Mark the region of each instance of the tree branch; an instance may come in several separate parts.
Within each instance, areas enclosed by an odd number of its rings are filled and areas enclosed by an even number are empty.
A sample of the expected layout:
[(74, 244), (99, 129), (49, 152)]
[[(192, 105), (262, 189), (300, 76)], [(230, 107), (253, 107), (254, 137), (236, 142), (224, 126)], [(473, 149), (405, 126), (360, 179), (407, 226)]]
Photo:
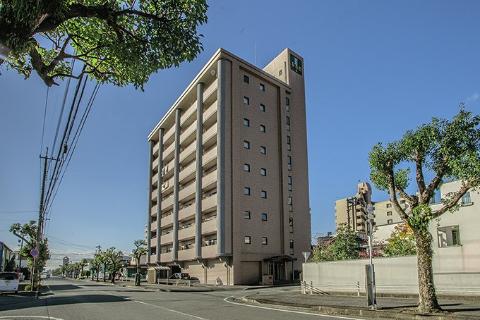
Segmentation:
[(438, 217), (447, 211), (451, 209), (457, 205), (457, 204), (465, 194), (468, 190), (472, 188), (474, 184), (470, 182), (462, 182), (462, 186), (459, 191), (455, 192), (453, 196), (443, 207), (438, 210), (434, 212), (434, 218)]
[(415, 156), (416, 172), (416, 179), (418, 187), (419, 193), (419, 199), (420, 203), (423, 203), (425, 198), (424, 198), (426, 186), (425, 183), (423, 171), (423, 162), (424, 160), (422, 155), (417, 151), (416, 158)]
[(389, 189), (390, 200), (393, 204), (395, 210), (404, 221), (411, 227), (409, 222), (408, 220), (408, 216), (404, 210), (400, 205), (398, 201), (396, 193), (399, 190), (396, 186), (394, 173), (393, 166), (393, 165), (390, 161), (387, 165), (388, 169), (387, 170), (388, 190)]

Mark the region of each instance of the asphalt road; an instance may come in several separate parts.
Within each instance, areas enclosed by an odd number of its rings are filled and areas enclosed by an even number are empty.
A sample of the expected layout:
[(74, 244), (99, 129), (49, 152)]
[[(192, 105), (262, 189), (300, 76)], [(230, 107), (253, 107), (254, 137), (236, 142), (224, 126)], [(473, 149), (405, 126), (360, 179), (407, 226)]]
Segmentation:
[(45, 282), (51, 290), (38, 299), (30, 297), (0, 296), (0, 319), (23, 320), (35, 319), (68, 320), (108, 320), (112, 319), (119, 320), (165, 319), (172, 320), (241, 320), (290, 319), (301, 320), (354, 319), (342, 317), (323, 316), (316, 314), (309, 314), (296, 310), (269, 308), (240, 304), (229, 301), (229, 297), (239, 297), (256, 292), (250, 290), (246, 292), (242, 290), (205, 292), (161, 292), (138, 288), (107, 285), (84, 281), (73, 281), (61, 279), (53, 279)]

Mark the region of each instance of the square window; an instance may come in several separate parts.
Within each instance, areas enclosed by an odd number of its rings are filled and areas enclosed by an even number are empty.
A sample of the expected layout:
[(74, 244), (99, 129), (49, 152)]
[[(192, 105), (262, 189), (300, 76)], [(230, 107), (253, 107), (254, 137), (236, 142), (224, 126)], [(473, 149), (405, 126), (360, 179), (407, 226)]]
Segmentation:
[(247, 244), (251, 244), (251, 236), (245, 236), (244, 239), (244, 243)]
[(387, 216), (392, 216), (392, 211), (387, 211)]
[(265, 146), (261, 146), (260, 149), (260, 153), (265, 155), (266, 153), (266, 147)]
[(261, 216), (261, 220), (263, 221), (267, 221), (268, 220), (268, 216), (267, 213), (262, 213)]
[(265, 85), (261, 83), (259, 86), (259, 89), (264, 92), (265, 90)]
[(250, 103), (249, 97), (245, 96), (244, 95), (243, 101), (245, 105), (249, 105)]
[(461, 203), (463, 206), (472, 204), (470, 193), (471, 192), (467, 192), (462, 196), (461, 201)]
[(260, 174), (263, 176), (266, 176), (267, 174), (267, 172), (265, 168), (261, 168), (260, 170)]
[(392, 207), (391, 203), (387, 203), (386, 206), (386, 208), (391, 208)]
[(244, 211), (244, 216), (243, 214), (244, 219), (251, 219), (251, 212), (249, 211)]
[(243, 125), (246, 127), (250, 127), (250, 123), (249, 119), (245, 118), (243, 120)]
[(266, 132), (266, 128), (265, 125), (260, 125), (259, 128), (260, 128), (260, 132), (266, 133), (264, 132)]
[(251, 191), (250, 187), (244, 187), (244, 195), (249, 195), (247, 196), (251, 195)]
[(246, 172), (250, 172), (250, 165), (246, 163), (243, 165), (243, 170)]
[(244, 75), (243, 78), (244, 83), (247, 83), (248, 85), (249, 81), (249, 77), (246, 75)]
[(246, 140), (244, 140), (243, 145), (245, 149), (250, 149), (250, 142)]
[(263, 190), (261, 192), (261, 198), (266, 199), (267, 197), (267, 191)]
[(264, 104), (260, 104), (260, 111), (265, 112), (266, 110), (266, 106)]
[(440, 227), (437, 229), (438, 243), (439, 248), (449, 247), (453, 246), (457, 246), (461, 245), (460, 238), (459, 227), (460, 226), (456, 225), (454, 226)]
[(393, 222), (393, 220), (392, 219), (388, 219), (387, 222), (387, 224), (392, 224)]
[(268, 240), (267, 237), (262, 237), (262, 245), (267, 245), (268, 244)]

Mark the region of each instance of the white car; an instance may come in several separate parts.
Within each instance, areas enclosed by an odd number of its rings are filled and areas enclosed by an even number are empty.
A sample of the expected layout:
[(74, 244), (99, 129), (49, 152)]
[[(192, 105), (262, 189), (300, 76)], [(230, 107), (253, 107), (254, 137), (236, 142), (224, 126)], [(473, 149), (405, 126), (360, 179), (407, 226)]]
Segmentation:
[(18, 274), (14, 272), (0, 272), (0, 292), (13, 292), (17, 293), (18, 292), (19, 282), (20, 282)]

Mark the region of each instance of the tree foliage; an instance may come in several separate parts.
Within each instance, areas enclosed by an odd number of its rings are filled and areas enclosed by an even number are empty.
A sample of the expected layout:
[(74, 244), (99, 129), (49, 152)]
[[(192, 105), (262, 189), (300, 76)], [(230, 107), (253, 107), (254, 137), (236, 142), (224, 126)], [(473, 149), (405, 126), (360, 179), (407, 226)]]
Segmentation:
[(386, 244), (384, 248), (384, 255), (389, 257), (396, 256), (401, 256), (416, 255), (416, 246), (415, 237), (411, 228), (405, 223), (402, 223), (397, 225), (391, 235)]
[(32, 249), (37, 248), (37, 243), (36, 239), (37, 233), (37, 224), (34, 220), (24, 224), (16, 223), (10, 226), (10, 232), (24, 240), (24, 244), (20, 253), (22, 257), (26, 257), (29, 268), (31, 268), (34, 266), (38, 274), (44, 270), (47, 261), (50, 257), (50, 255), (48, 247), (48, 243), (46, 239), (41, 240), (38, 246), (39, 256), (34, 260), (30, 253)]
[[(420, 126), (414, 130), (407, 131), (401, 139), (384, 145), (380, 143), (374, 146), (370, 153), (369, 158), (371, 173), (371, 179), (377, 188), (388, 191), (393, 207), (402, 219), (412, 230), (416, 243), (418, 266), (419, 290), (419, 311), (424, 312), (430, 312), (440, 309), (436, 296), (433, 280), (431, 237), (428, 228), (431, 220), (438, 217), (448, 211), (454, 211), (458, 209), (459, 201), (468, 190), (476, 190), (480, 184), (480, 117), (467, 111), (461, 106), (459, 113), (450, 120), (433, 118), (431, 122)], [(452, 180), (459, 180), (461, 185), (456, 191), (445, 195), (440, 206), (433, 211), (429, 204), (435, 192), (445, 179)], [(416, 182), (415, 192), (411, 194), (406, 193), (412, 179)], [(399, 205), (399, 197), (406, 200), (408, 206), (405, 208)], [(428, 175), (434, 176), (428, 183), (425, 178)]]
[(147, 244), (145, 240), (137, 240), (133, 242), (135, 247), (132, 252), (132, 255), (135, 259), (136, 264), (136, 268), (135, 285), (138, 286), (140, 285), (140, 263), (141, 257), (147, 254)]
[(122, 256), (123, 258), (123, 254), (121, 251), (117, 251), (115, 247), (111, 247), (104, 252), (104, 257), (107, 264), (107, 268), (110, 274), (112, 284), (113, 282), (114, 284), (116, 274), (122, 269), (123, 265)]
[(34, 69), (48, 86), (55, 84), (58, 78), (77, 77), (69, 62), (70, 58), (81, 62), (86, 66), (83, 71), (100, 82), (123, 86), (129, 84), (142, 88), (151, 74), (161, 69), (177, 66), (182, 62), (193, 60), (202, 49), (198, 26), (206, 22), (207, 0), (22, 0), (0, 0), (0, 57), (3, 55), (8, 66), (28, 78)]
[(324, 261), (349, 260), (359, 258), (361, 241), (358, 237), (356, 233), (349, 228), (341, 226), (337, 231), (337, 235), (330, 241), (320, 243), (315, 247), (313, 251), (312, 260), (317, 262)]

